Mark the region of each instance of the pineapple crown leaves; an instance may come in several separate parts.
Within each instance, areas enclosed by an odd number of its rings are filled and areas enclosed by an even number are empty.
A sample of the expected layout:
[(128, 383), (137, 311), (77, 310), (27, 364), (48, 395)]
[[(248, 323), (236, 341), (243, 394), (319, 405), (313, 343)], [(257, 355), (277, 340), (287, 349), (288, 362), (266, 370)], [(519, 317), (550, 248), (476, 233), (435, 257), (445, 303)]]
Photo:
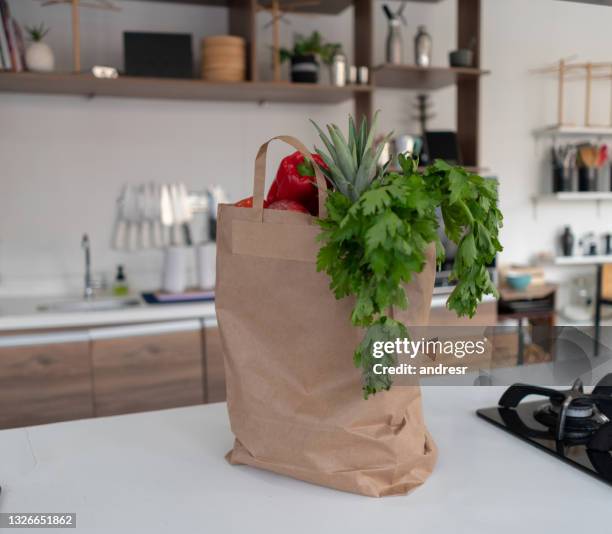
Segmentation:
[(386, 166), (380, 169), (378, 163), (383, 149), (392, 134), (386, 135), (379, 143), (375, 145), (375, 137), (379, 114), (378, 110), (374, 116), (370, 129), (364, 116), (358, 131), (353, 116), (349, 116), (348, 142), (338, 126), (334, 124), (327, 125), (328, 136), (314, 121), (311, 120), (328, 152), (314, 148), (329, 168), (324, 170), (326, 176), (333, 185), (335, 189), (353, 202), (357, 201), (361, 195), (375, 179), (381, 177), (384, 173)]
[(50, 29), (45, 27), (44, 23), (41, 23), (37, 26), (26, 26), (26, 31), (28, 34), (31, 41), (35, 42), (39, 42), (49, 33)]

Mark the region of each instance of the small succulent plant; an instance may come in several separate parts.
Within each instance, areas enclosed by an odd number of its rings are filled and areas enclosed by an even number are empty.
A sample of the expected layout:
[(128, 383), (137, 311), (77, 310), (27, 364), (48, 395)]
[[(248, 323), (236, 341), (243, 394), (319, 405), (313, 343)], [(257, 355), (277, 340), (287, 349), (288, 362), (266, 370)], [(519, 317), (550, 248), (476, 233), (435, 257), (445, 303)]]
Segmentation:
[(44, 23), (42, 23), (37, 26), (27, 26), (25, 28), (30, 40), (33, 42), (41, 42), (45, 36), (49, 33), (50, 29), (45, 27)]

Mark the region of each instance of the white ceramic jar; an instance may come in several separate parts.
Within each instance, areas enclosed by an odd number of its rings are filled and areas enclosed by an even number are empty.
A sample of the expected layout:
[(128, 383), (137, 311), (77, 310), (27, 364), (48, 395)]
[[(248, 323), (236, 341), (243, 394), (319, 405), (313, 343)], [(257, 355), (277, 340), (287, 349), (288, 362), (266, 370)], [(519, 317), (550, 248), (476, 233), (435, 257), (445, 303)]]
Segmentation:
[(49, 72), (53, 71), (55, 64), (55, 60), (53, 52), (49, 45), (41, 41), (31, 43), (27, 48), (26, 53), (26, 63), (29, 70), (33, 72)]

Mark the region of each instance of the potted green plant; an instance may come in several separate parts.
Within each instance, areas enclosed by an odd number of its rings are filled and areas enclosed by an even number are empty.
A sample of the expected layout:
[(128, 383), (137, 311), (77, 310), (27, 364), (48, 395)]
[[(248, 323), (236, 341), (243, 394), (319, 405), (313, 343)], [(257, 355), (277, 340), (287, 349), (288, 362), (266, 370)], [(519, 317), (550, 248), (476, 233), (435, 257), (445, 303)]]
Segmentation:
[(318, 31), (314, 31), (311, 35), (307, 37), (300, 35), (295, 36), (293, 49), (281, 48), (279, 52), (281, 62), (291, 61), (291, 81), (297, 83), (317, 83), (319, 76), (319, 66), (318, 59), (331, 66), (333, 56), (342, 49), (340, 43), (325, 43), (321, 35)]

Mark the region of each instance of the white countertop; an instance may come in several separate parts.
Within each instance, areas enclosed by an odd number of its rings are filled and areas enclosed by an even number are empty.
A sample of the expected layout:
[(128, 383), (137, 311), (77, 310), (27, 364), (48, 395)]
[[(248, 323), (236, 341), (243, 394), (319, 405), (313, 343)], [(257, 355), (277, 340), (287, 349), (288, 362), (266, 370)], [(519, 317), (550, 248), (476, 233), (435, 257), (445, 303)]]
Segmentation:
[[(41, 304), (57, 302), (65, 299), (46, 297), (30, 297), (14, 298), (0, 298), (0, 332), (5, 331), (28, 330), (34, 329), (77, 328), (88, 326), (99, 326), (199, 318), (216, 320), (215, 307), (214, 302), (149, 305), (141, 301), (141, 305), (102, 311), (82, 311), (74, 312), (48, 310), (42, 311), (38, 309)], [(445, 307), (448, 294), (432, 296), (432, 307)], [(482, 302), (489, 302), (495, 300), (492, 296), (486, 295)]]
[(108, 533), (268, 533), (419, 533), (517, 534), (534, 532), (581, 533), (606, 531), (612, 488), (474, 416), (477, 408), (496, 404), (503, 387), (451, 387), (424, 387), (425, 420), (440, 449), (438, 463), (428, 483), (407, 496), (376, 499), (335, 491), (244, 466), (231, 466), (223, 459), (232, 444), (225, 403), (11, 430), (0, 431), (0, 483), (3, 487), (0, 502), (1, 512), (76, 512), (78, 531)]
[(62, 299), (25, 297), (21, 298), (0, 299), (0, 331), (57, 328), (75, 328), (87, 326), (98, 326), (114, 324), (124, 324), (198, 318), (215, 318), (215, 306), (213, 302), (149, 305), (143, 302), (138, 306), (99, 311), (39, 311), (38, 306), (42, 304), (57, 301)]

